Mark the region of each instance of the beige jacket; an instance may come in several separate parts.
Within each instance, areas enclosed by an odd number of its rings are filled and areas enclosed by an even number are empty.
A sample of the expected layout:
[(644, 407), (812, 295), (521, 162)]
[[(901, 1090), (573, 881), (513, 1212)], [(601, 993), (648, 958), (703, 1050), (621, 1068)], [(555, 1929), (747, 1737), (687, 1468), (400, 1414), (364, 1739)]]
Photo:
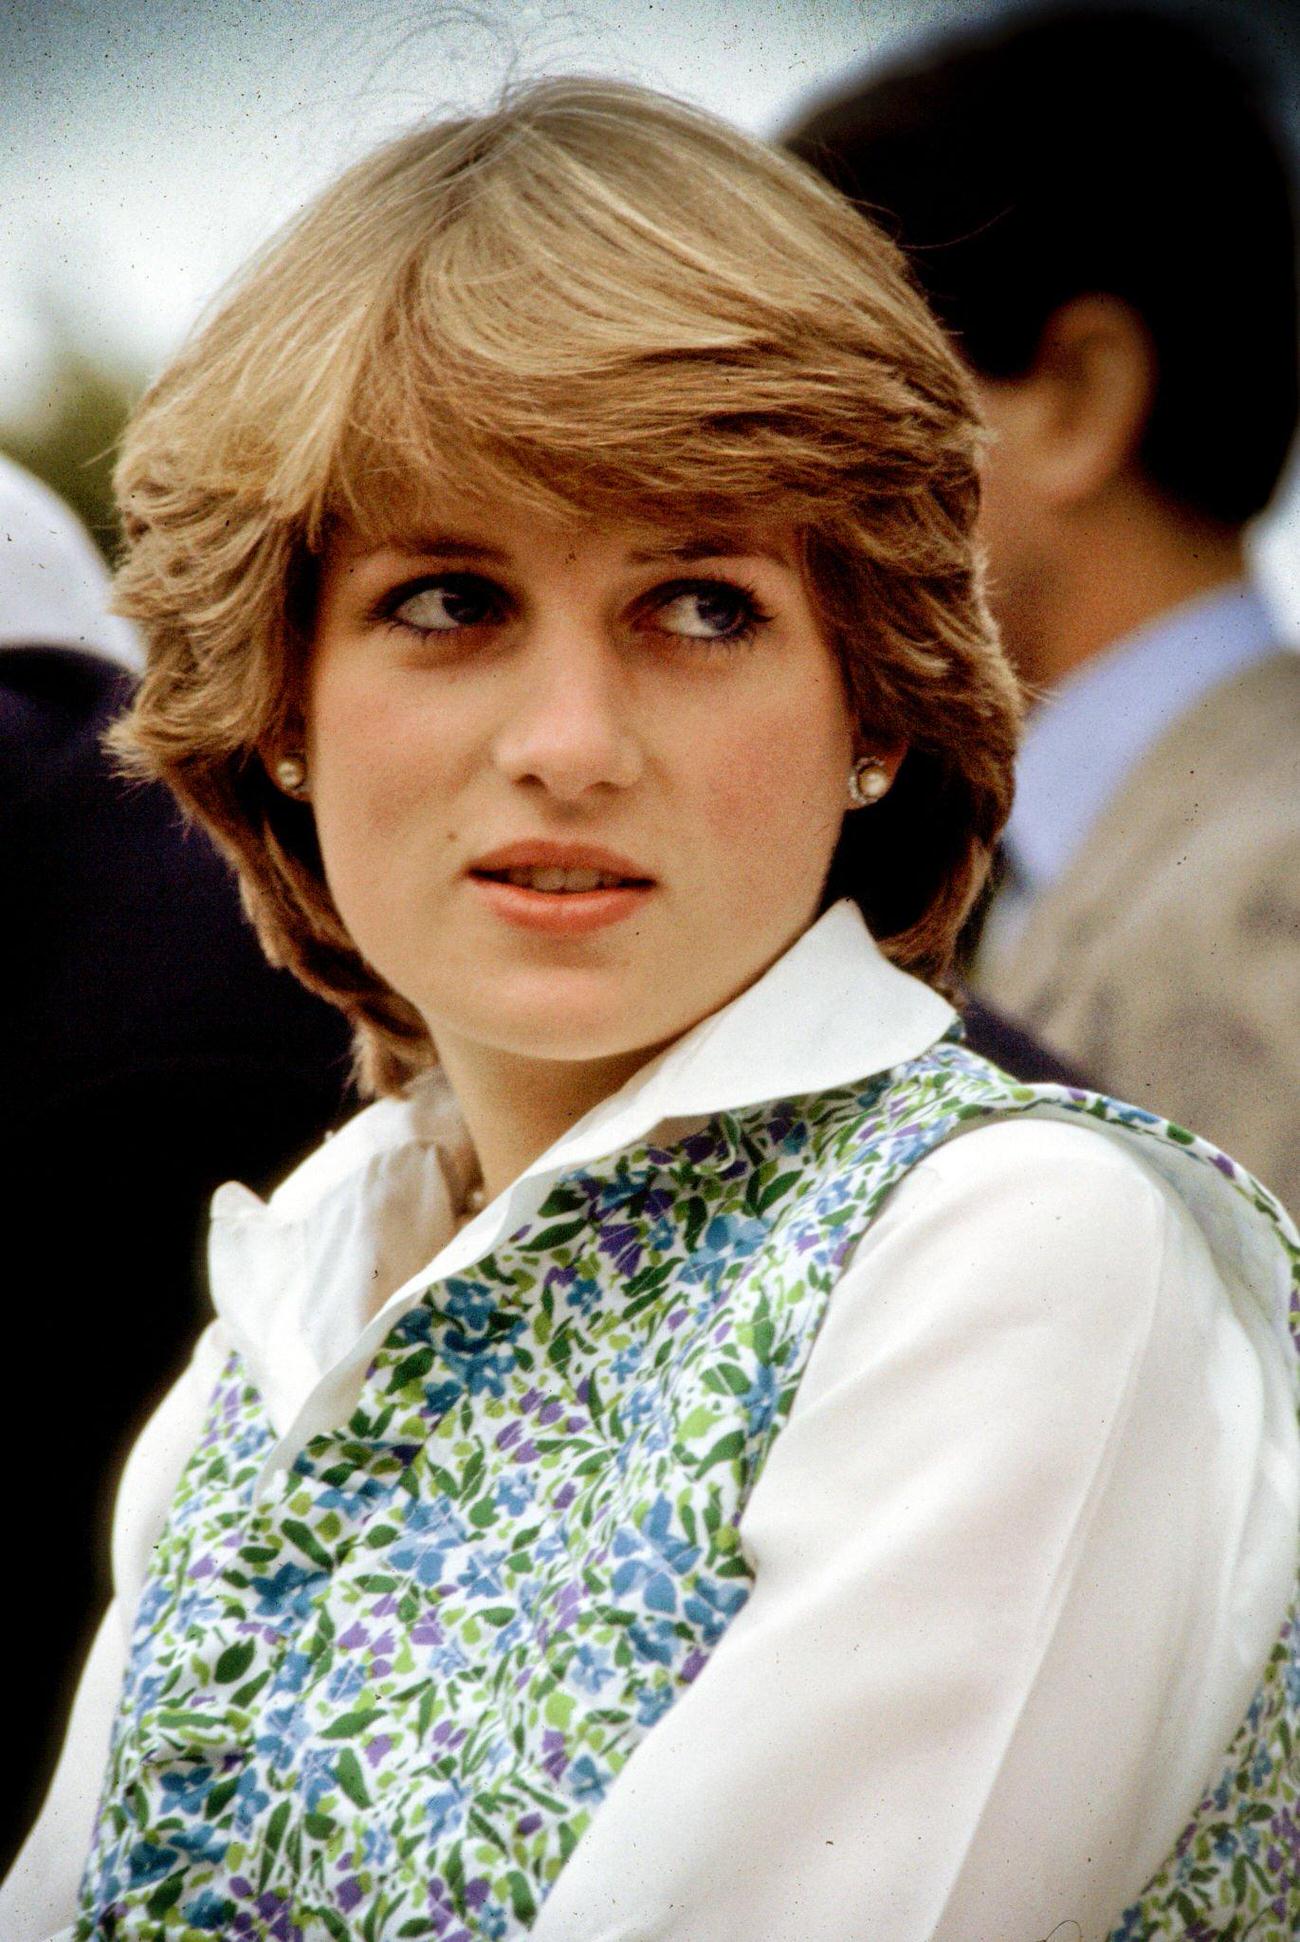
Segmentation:
[(1300, 1209), (1300, 655), (1282, 651), (1208, 692), (1156, 743), (1097, 822), (1064, 877), (1037, 902), (1023, 931), (1009, 945), (980, 954), (975, 987), (1074, 1060), (1110, 1093), (1170, 1117), (1209, 1137), (1254, 1170), (1293, 1210)]

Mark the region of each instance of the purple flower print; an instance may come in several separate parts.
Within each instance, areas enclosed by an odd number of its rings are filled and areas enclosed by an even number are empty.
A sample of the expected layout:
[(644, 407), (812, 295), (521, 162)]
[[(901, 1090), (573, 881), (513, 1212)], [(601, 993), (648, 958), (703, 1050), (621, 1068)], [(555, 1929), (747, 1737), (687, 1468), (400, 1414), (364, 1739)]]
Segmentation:
[(697, 1647), (689, 1653), (680, 1670), (679, 1676), (683, 1684), (691, 1683), (698, 1675), (708, 1661), (707, 1655)]
[(621, 1223), (609, 1221), (603, 1224), (599, 1231), (598, 1248), (601, 1253), (609, 1257), (618, 1274), (629, 1276), (635, 1274), (641, 1265), (645, 1249), (640, 1227), (636, 1222)]
[(552, 1780), (557, 1781), (562, 1777), (568, 1762), (569, 1755), (565, 1735), (557, 1729), (548, 1728), (543, 1731), (542, 1742), (542, 1765)]

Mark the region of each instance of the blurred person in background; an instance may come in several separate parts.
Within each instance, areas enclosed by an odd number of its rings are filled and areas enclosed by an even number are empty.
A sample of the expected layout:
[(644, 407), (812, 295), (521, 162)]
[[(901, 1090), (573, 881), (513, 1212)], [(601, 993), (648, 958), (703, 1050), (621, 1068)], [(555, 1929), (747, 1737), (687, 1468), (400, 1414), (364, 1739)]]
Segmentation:
[(1259, 85), (1239, 60), (1187, 21), (1145, 8), (1077, 6), (1019, 13), (952, 37), (823, 101), (785, 141), (892, 231), (976, 375), (990, 429), (983, 528), (1002, 637), (1033, 699), (1000, 873), (973, 963), (972, 983), (1112, 1091), (1206, 1131), (1245, 1159), (1283, 1198), (1300, 1205), (1300, 659), (1287, 649), (1247, 565), (1245, 530), (1274, 494), (1297, 420), (1296, 244), (1288, 166)]
[[(208, 1197), (231, 1174), (272, 1182), (344, 1109), (350, 1045), (344, 1022), (284, 972), (271, 971), (241, 910), (234, 877), (205, 834), (186, 825), (163, 788), (122, 781), (101, 748), (101, 734), (132, 697), (143, 658), (133, 628), (107, 611), (108, 572), (84, 529), (55, 494), (7, 459), (0, 459), (0, 901), (10, 924), (0, 977), (7, 1031), (6, 1110), (0, 1130), (0, 1190), (12, 1352), (27, 1369), (57, 1370), (61, 1401), (56, 1419), (40, 1386), (11, 1380), (5, 1423), (11, 1447), (27, 1453), (10, 1501), (19, 1553), (41, 1559), (22, 1673), (6, 1694), (6, 1787), (0, 1854), (10, 1854), (39, 1797), (57, 1741), (68, 1667), (106, 1596), (110, 1473), (140, 1421), (186, 1357), (207, 1303), (201, 1239)], [(48, 1529), (49, 1491), (58, 1485), (58, 1529)]]

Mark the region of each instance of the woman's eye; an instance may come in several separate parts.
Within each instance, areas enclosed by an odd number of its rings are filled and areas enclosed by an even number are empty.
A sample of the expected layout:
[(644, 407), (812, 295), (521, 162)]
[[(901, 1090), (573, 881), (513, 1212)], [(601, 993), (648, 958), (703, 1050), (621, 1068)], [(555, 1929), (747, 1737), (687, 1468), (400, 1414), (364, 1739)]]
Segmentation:
[(771, 617), (761, 612), (752, 594), (740, 587), (723, 582), (709, 582), (679, 588), (658, 601), (653, 610), (653, 624), (657, 630), (683, 637), (708, 641), (742, 641), (751, 638), (759, 624)]
[(386, 605), (388, 618), (422, 633), (452, 632), (498, 619), (500, 610), (500, 597), (490, 585), (471, 576), (453, 576), (429, 582), (398, 595)]

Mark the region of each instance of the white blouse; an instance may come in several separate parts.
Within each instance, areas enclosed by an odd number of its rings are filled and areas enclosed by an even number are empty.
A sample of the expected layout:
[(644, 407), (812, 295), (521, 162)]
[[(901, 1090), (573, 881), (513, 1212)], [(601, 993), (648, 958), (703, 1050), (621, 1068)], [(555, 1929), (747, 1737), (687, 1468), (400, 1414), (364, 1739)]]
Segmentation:
[[(1173, 1189), (1102, 1128), (1029, 1120), (987, 1125), (941, 1146), (898, 1186), (838, 1283), (793, 1407), (739, 1523), (754, 1588), (704, 1670), (627, 1760), (532, 1931), (540, 1942), (1030, 1942), (1054, 1934), (1098, 1942), (1168, 1854), (1240, 1722), (1281, 1624), (1296, 1572), (1300, 1482), (1294, 1362), (1283, 1314), (1244, 1282), (1228, 1236), (1211, 1244)], [(883, 960), (851, 905), (837, 904), (749, 991), (692, 1032), (575, 1127), (474, 1221), (455, 1224), (471, 1156), (452, 1102), (437, 1082), (364, 1111), (264, 1204), (238, 1186), (216, 1195), (211, 1261), (217, 1319), (136, 1446), (122, 1480), (113, 1537), (116, 1594), (82, 1679), (64, 1754), (42, 1814), (0, 1895), (3, 1942), (38, 1942), (73, 1921), (132, 1612), (167, 1505), (221, 1363), (238, 1346), (281, 1434), (273, 1466), (348, 1414), (372, 1351), (430, 1282), (475, 1262), (540, 1205), (556, 1176), (658, 1131), (668, 1138), (711, 1113), (859, 1079), (925, 1050), (953, 1017), (942, 999)]]

